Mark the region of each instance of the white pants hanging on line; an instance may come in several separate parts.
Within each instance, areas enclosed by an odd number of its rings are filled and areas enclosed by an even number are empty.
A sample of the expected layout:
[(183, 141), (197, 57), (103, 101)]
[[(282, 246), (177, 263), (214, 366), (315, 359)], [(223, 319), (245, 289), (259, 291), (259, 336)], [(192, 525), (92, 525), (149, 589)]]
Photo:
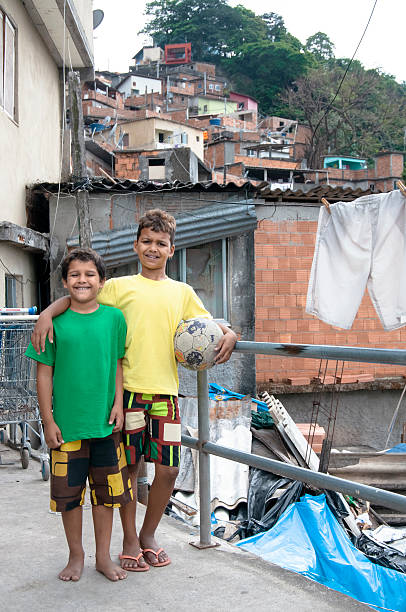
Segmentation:
[(315, 249), (308, 289), (306, 311), (327, 323), (345, 329), (350, 329), (355, 317), (367, 286), (372, 301), (385, 330), (392, 330), (406, 325), (406, 197), (396, 190), (389, 193), (368, 195), (359, 198), (352, 202), (340, 202), (330, 205), (331, 215), (323, 205), (320, 210)]

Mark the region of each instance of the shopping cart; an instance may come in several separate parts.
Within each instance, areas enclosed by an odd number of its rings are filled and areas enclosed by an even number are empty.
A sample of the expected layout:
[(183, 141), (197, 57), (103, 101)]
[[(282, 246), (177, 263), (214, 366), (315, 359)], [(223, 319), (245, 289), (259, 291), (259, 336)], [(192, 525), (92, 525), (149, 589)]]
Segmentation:
[(25, 354), (35, 322), (38, 317), (32, 314), (22, 314), (22, 310), (33, 313), (32, 309), (19, 309), (18, 314), (3, 314), (11, 312), (15, 313), (17, 309), (6, 309), (0, 308), (0, 441), (6, 443), (20, 451), (22, 468), (27, 469), (33, 448), (37, 449), (40, 462), (42, 478), (48, 481), (50, 473), (49, 457), (42, 426), (36, 392), (36, 362), (26, 357)]

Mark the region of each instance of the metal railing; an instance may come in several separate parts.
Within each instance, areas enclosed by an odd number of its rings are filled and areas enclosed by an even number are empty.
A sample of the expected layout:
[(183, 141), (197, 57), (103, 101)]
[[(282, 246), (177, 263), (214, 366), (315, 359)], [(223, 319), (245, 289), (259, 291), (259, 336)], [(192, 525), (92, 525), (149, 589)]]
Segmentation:
[[(199, 371), (197, 375), (198, 407), (198, 438), (182, 435), (182, 445), (199, 451), (200, 535), (200, 542), (196, 545), (200, 548), (212, 547), (211, 537), (210, 454), (241, 463), (309, 484), (319, 488), (336, 491), (378, 504), (391, 509), (406, 513), (406, 497), (392, 492), (332, 476), (319, 472), (229, 448), (209, 441), (209, 403), (207, 371)], [(399, 350), (320, 345), (303, 345), (240, 341), (236, 343), (235, 351), (249, 353), (295, 357), (401, 365), (406, 365), (406, 350)]]

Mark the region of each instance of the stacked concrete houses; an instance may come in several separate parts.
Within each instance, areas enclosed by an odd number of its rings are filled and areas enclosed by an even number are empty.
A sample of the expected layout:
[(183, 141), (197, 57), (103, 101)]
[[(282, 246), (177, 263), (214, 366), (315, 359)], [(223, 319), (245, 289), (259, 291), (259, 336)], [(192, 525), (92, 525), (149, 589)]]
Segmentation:
[[(393, 188), (403, 172), (403, 154), (394, 152), (377, 152), (374, 167), (369, 167), (364, 159), (330, 155), (325, 157), (321, 168), (309, 168), (306, 161), (312, 132), (306, 124), (281, 117), (263, 117), (258, 110), (258, 103), (253, 97), (233, 91), (227, 79), (217, 73), (215, 65), (192, 60), (190, 43), (167, 45), (164, 51), (158, 47), (143, 47), (133, 57), (134, 63), (126, 74), (98, 72), (95, 80), (85, 84), (83, 91), (83, 109), (90, 139), (114, 155), (114, 162), (109, 158), (110, 170), (116, 177), (159, 181), (178, 180), (194, 182), (212, 180), (223, 184), (229, 182), (241, 185), (248, 180), (255, 185), (265, 182), (272, 188), (285, 190), (299, 188), (309, 189), (315, 185), (329, 185), (376, 190), (388, 190)], [(176, 161), (176, 156), (185, 158), (184, 168)]]

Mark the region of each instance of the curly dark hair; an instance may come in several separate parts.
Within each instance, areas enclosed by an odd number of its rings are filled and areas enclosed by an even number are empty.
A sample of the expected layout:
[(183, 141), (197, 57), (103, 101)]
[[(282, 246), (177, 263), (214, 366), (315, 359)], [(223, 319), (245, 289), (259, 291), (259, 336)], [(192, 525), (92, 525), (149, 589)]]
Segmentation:
[(79, 247), (80, 248), (76, 248), (69, 252), (63, 260), (61, 265), (62, 277), (66, 282), (67, 279), (68, 271), (71, 261), (78, 260), (84, 262), (93, 262), (95, 265), (101, 281), (106, 278), (106, 269), (104, 261), (98, 253), (92, 249)]
[(164, 232), (169, 234), (171, 246), (174, 244), (176, 225), (176, 221), (173, 216), (160, 209), (150, 209), (140, 218), (137, 233), (137, 242), (139, 239), (142, 229), (149, 228), (156, 232)]

